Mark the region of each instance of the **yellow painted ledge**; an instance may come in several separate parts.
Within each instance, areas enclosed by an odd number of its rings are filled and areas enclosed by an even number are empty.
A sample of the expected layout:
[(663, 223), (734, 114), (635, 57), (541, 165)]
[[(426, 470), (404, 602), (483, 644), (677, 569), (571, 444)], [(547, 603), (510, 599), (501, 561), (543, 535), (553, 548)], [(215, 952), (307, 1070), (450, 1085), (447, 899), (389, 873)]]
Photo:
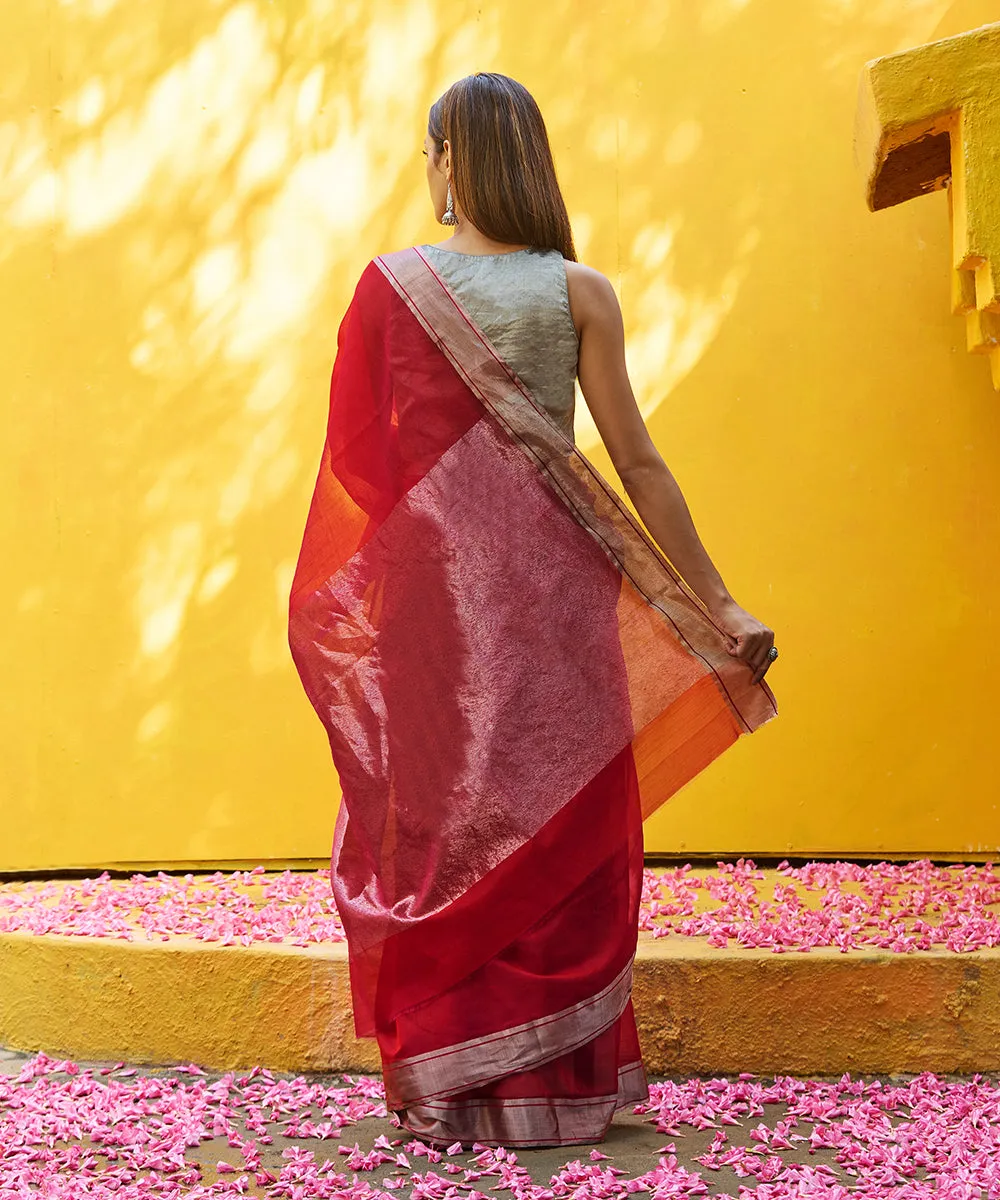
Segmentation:
[[(879, 951), (814, 950), (806, 954), (714, 948), (697, 939), (642, 936), (636, 959), (634, 1001), (647, 1070), (653, 1074), (734, 1072), (824, 1074), (851, 1072), (968, 1072), (1000, 1069), (1000, 949), (967, 955), (933, 951), (900, 955)], [(281, 946), (219, 947), (180, 937), (160, 943), (0, 933), (0, 1045), (83, 1060), (122, 1060), (138, 1064), (197, 1063), (212, 1070), (243, 1069), (258, 1065), (282, 1071), (379, 1070), (376, 1044), (354, 1038), (345, 945), (303, 948)]]
[(855, 161), (865, 174), (867, 207), (873, 212), (946, 187), (952, 246), (951, 304), (953, 313), (965, 315), (968, 351), (990, 356), (993, 387), (1000, 391), (1000, 72), (1000, 21), (947, 38), (877, 58), (865, 64), (859, 80), (854, 140)]

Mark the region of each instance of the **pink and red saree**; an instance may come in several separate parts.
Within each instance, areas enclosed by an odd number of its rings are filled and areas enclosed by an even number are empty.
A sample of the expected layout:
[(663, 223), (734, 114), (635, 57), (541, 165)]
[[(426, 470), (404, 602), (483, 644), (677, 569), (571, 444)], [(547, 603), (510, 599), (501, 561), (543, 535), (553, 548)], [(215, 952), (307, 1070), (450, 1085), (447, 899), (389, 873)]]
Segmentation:
[(388, 1104), (408, 1130), (434, 1143), (546, 1145), (600, 1141), (616, 1109), (648, 1095), (630, 994), (642, 874), (642, 820), (739, 737), (775, 715), (774, 695), (725, 649), (732, 642), (692, 596), (624, 503), (522, 385), (418, 248), (377, 257), (365, 268), (339, 331), (325, 444), (290, 596), (288, 643), (305, 689), (326, 730), (342, 788), (331, 861), (331, 885), (347, 933), (356, 1033), (379, 1041)]

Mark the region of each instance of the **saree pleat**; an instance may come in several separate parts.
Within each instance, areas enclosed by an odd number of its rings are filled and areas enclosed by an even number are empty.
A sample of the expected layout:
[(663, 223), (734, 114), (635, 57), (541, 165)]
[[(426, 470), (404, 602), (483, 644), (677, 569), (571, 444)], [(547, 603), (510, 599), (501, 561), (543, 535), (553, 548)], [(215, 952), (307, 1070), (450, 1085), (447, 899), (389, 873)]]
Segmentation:
[[(573, 814), (578, 822), (600, 806), (610, 818), (601, 825), (577, 825), (596, 841), (605, 838), (599, 863), (572, 890), (462, 981), (381, 1026), (387, 1104), (401, 1115), (407, 1128), (435, 1142), (474, 1141), (537, 1145), (599, 1140), (617, 1108), (647, 1095), (630, 996), (643, 868), (641, 818), (632, 746), (626, 746), (583, 791)], [(543, 872), (553, 874), (549, 845), (521, 861), (521, 871), (504, 875), (509, 896), (530, 897)], [(572, 844), (564, 822), (562, 845)]]
[(433, 1140), (536, 1145), (599, 1140), (616, 1108), (646, 1095), (630, 993), (642, 875), (642, 819), (735, 740), (775, 714), (773, 695), (725, 651), (728, 638), (690, 594), (621, 501), (507, 367), (418, 250), (374, 259), (363, 274), (338, 334), (327, 435), (290, 597), (289, 642), (303, 685), (327, 732), (343, 795), (334, 833), (330, 880), (348, 939), (356, 1032), (379, 1039), (388, 1103), (407, 1129)]

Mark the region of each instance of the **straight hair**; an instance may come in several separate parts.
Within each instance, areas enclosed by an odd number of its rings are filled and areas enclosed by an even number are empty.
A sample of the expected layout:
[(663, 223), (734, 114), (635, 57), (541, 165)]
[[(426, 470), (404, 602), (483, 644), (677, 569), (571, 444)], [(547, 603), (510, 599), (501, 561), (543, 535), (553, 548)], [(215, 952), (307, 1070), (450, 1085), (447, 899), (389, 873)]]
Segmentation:
[(501, 73), (478, 72), (456, 81), (431, 107), (427, 127), (438, 154), (443, 152), (445, 138), (450, 143), (453, 198), (469, 221), (486, 236), (503, 243), (521, 243), (538, 248), (559, 250), (566, 259), (577, 261), (568, 214), (558, 182), (544, 120), (536, 102), (524, 86)]

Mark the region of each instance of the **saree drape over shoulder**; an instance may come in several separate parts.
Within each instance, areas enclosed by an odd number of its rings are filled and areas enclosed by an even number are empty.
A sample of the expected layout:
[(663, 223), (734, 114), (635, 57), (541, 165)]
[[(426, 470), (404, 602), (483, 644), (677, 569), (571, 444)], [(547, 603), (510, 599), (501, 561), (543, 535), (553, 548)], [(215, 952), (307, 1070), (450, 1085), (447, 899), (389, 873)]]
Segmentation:
[(726, 651), (731, 640), (697, 602), (617, 494), (540, 405), (472, 319), (426, 255), (417, 247), (378, 257), (365, 268), (339, 331), (326, 440), (291, 592), (288, 641), (305, 690), (326, 729), (343, 792), (334, 833), (330, 880), (348, 938), (356, 1033), (379, 1040), (388, 1103), (408, 1130), (433, 1142), (539, 1145), (599, 1141), (616, 1109), (648, 1095), (630, 997), (642, 872), (642, 820), (737, 739), (776, 714), (772, 692)]

